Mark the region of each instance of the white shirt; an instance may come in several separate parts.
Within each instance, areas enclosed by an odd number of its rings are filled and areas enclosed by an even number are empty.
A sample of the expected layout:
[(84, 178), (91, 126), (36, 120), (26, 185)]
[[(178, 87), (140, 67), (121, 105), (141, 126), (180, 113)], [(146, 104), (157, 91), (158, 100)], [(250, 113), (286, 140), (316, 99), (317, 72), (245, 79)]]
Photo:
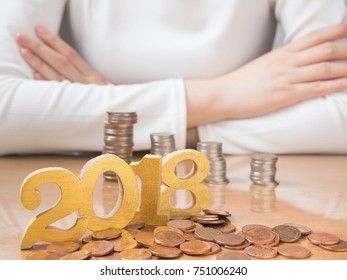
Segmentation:
[[(272, 0), (148, 0), (144, 1), (128, 0), (12, 0), (0, 0), (0, 154), (79, 151), (101, 151), (103, 146), (103, 129), (107, 111), (137, 111), (139, 121), (135, 126), (135, 150), (150, 149), (150, 133), (169, 131), (175, 133), (177, 148), (185, 148), (186, 130), (186, 101), (184, 79), (205, 78), (218, 76), (234, 70), (271, 49), (277, 20), (282, 23), (285, 34), (285, 42), (290, 42), (316, 29), (346, 20), (346, 0), (278, 0), (273, 8)], [(337, 93), (326, 97), (317, 98), (261, 117), (226, 121), (204, 125), (198, 128), (200, 141), (213, 140), (222, 141), (224, 153), (241, 154), (257, 151), (281, 153), (347, 153), (347, 93)], [(90, 65), (113, 83), (107, 86), (89, 85), (77, 83), (33, 80), (33, 71), (22, 59), (14, 38), (17, 33), (24, 32), (34, 36), (34, 27), (39, 24), (43, 25), (52, 31), (58, 33), (82, 55)]]

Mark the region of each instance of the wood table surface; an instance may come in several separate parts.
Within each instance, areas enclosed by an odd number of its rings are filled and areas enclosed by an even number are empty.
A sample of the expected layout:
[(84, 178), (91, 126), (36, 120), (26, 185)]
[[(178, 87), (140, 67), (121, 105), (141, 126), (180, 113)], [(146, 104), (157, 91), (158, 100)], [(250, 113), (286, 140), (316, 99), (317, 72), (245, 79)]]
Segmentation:
[[(267, 225), (271, 227), (285, 223), (294, 223), (306, 225), (311, 228), (313, 232), (328, 232), (338, 235), (342, 240), (347, 240), (347, 155), (278, 155), (276, 179), (280, 182), (277, 187), (270, 187), (253, 185), (249, 178), (250, 168), (250, 156), (240, 156), (226, 155), (227, 169), (227, 175), (230, 183), (226, 185), (210, 186), (211, 199), (208, 208), (227, 210), (232, 212), (231, 221), (239, 231), (243, 225), (255, 223)], [(20, 191), (21, 185), (26, 176), (39, 168), (52, 167), (60, 167), (65, 168), (79, 175), (84, 164), (96, 154), (85, 154), (80, 156), (64, 155), (44, 155), (10, 156), (0, 157), (0, 260), (17, 260), (24, 259), (31, 250), (20, 250), (21, 238), (30, 220), (40, 212), (49, 208), (56, 203), (59, 198), (59, 190), (57, 186), (49, 187), (43, 185), (39, 187), (43, 197), (41, 205), (35, 211), (29, 211), (22, 206), (20, 200)], [(112, 183), (104, 180), (100, 177), (94, 193), (94, 209), (97, 215), (104, 216), (111, 212), (117, 201), (117, 191)], [(341, 259), (347, 259), (347, 252), (330, 252), (310, 243), (306, 238), (302, 238), (298, 243), (310, 249), (312, 253), (310, 259), (322, 259), (326, 260)], [(70, 227), (74, 217), (68, 217), (56, 223), (61, 227)], [(181, 259), (215, 259), (216, 255), (193, 257), (185, 255)], [(186, 193), (179, 193), (178, 198), (181, 203), (190, 199), (190, 195)], [(275, 259), (286, 259), (278, 255)], [(143, 157), (140, 153), (137, 158)]]

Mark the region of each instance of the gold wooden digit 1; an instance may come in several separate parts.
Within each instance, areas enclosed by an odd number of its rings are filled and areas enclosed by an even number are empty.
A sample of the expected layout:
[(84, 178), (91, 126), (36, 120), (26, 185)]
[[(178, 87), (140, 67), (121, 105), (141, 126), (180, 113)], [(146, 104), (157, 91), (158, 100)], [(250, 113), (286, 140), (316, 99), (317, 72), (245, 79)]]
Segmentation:
[(77, 176), (76, 176), (68, 170), (60, 168), (44, 168), (36, 171), (28, 175), (24, 181), (21, 188), (21, 201), (24, 207), (29, 210), (35, 210), (41, 203), (41, 193), (35, 188), (46, 183), (55, 183), (61, 188), (61, 197), (57, 204), (37, 215), (28, 226), (22, 238), (21, 249), (30, 249), (36, 242), (43, 241), (49, 242), (66, 241), (77, 241), (82, 237), (87, 228), (87, 220), (82, 218), (77, 218), (76, 223), (70, 228), (66, 230), (58, 229), (49, 225), (78, 210), (81, 204), (82, 192), (81, 183)]
[[(83, 202), (82, 206), (79, 210), (79, 215), (87, 217), (88, 223), (87, 228), (93, 231), (97, 231), (112, 228), (123, 228), (129, 223), (135, 214), (138, 203), (138, 188), (135, 175), (130, 166), (123, 160), (115, 155), (106, 154), (97, 157), (87, 162), (83, 168), (81, 174), (81, 180), (83, 184)], [(123, 188), (123, 197), (121, 207), (114, 216), (106, 219), (97, 216), (94, 211), (93, 204), (93, 192), (99, 176), (107, 171), (112, 171), (117, 174)]]
[[(202, 183), (208, 174), (210, 166), (207, 158), (202, 153), (195, 150), (188, 149), (184, 149), (173, 152), (163, 157), (162, 179), (164, 183), (169, 187), (162, 192), (160, 202), (160, 211), (170, 211), (170, 218), (175, 219), (184, 219), (196, 214), (203, 210), (208, 204), (210, 199), (210, 195), (208, 187)], [(195, 204), (192, 208), (186, 209), (180, 209), (174, 208), (170, 205), (169, 200), (171, 194), (180, 189), (185, 189), (191, 192), (195, 198)], [(178, 178), (175, 172), (177, 164), (185, 160), (192, 160), (195, 165), (195, 174), (188, 178)]]
[(159, 215), (159, 200), (161, 181), (161, 156), (151, 155), (147, 155), (139, 162), (131, 164), (131, 166), (135, 174), (140, 177), (141, 181), (141, 192), (140, 207), (134, 216), (134, 220), (143, 220), (148, 225), (165, 225), (168, 220), (168, 215)]

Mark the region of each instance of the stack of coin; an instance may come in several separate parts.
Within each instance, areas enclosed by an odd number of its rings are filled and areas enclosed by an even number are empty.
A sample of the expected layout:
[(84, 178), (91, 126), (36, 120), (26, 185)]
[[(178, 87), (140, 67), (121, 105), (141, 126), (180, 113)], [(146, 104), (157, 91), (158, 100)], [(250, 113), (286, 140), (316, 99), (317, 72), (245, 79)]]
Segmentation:
[(151, 146), (151, 154), (154, 155), (159, 155), (163, 156), (176, 150), (175, 139), (175, 138), (174, 134), (167, 132), (162, 132), (160, 133), (152, 133), (150, 134)]
[(275, 154), (267, 153), (254, 153), (251, 157), (251, 162), (250, 166), (251, 166), (250, 178), (253, 183), (257, 185), (278, 185), (278, 183), (275, 179), (276, 171), (276, 164), (278, 159), (276, 155)]
[(211, 185), (223, 185), (229, 183), (229, 181), (226, 176), (226, 161), (223, 155), (222, 146), (222, 142), (212, 142), (207, 141), (203, 142), (197, 142), (197, 150), (201, 152), (208, 158), (210, 165), (210, 169), (209, 173), (205, 179), (205, 183)]
[[(133, 158), (133, 148), (134, 144), (133, 139), (133, 126), (137, 121), (137, 114), (134, 112), (107, 112), (108, 116), (108, 120), (104, 125), (104, 141), (103, 154), (112, 154), (116, 155), (128, 163), (131, 163)], [(109, 180), (115, 181), (117, 177), (114, 172), (109, 171), (104, 173), (104, 179)]]

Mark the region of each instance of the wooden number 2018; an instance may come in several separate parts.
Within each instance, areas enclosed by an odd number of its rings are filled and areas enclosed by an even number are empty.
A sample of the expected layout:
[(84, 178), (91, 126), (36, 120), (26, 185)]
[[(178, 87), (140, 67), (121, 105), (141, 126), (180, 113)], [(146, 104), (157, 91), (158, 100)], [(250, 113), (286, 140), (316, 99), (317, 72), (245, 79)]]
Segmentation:
[[(29, 224), (22, 238), (21, 249), (30, 249), (36, 242), (77, 241), (82, 237), (86, 230), (97, 231), (112, 228), (124, 228), (132, 219), (143, 220), (148, 224), (157, 225), (163, 225), (171, 218), (184, 218), (197, 213), (207, 206), (210, 197), (208, 189), (202, 182), (209, 172), (209, 161), (198, 151), (186, 149), (172, 153), (164, 157), (161, 164), (161, 157), (148, 155), (139, 162), (134, 163), (129, 166), (126, 162), (114, 155), (101, 155), (87, 162), (81, 172), (80, 179), (68, 170), (61, 168), (44, 168), (29, 174), (22, 184), (21, 193), (21, 199), (23, 206), (29, 210), (35, 210), (41, 203), (41, 194), (35, 189), (44, 183), (55, 183), (60, 187), (61, 197), (57, 204), (34, 217), (33, 221)], [(123, 194), (121, 207), (112, 217), (100, 218), (95, 214), (93, 206), (93, 193), (98, 177), (106, 171), (114, 171), (117, 175), (123, 188)], [(186, 189), (193, 193), (195, 204), (191, 209), (175, 209), (169, 203), (169, 196), (178, 189)], [(175, 176), (175, 168), (179, 162), (187, 159), (192, 160), (196, 168), (194, 175), (186, 179)], [(74, 225), (68, 229), (59, 229), (50, 225), (55, 222), (77, 211), (78, 216)], [(141, 198), (138, 212), (138, 187), (136, 176), (141, 178)], [(162, 181), (167, 188), (160, 195), (160, 189)]]

